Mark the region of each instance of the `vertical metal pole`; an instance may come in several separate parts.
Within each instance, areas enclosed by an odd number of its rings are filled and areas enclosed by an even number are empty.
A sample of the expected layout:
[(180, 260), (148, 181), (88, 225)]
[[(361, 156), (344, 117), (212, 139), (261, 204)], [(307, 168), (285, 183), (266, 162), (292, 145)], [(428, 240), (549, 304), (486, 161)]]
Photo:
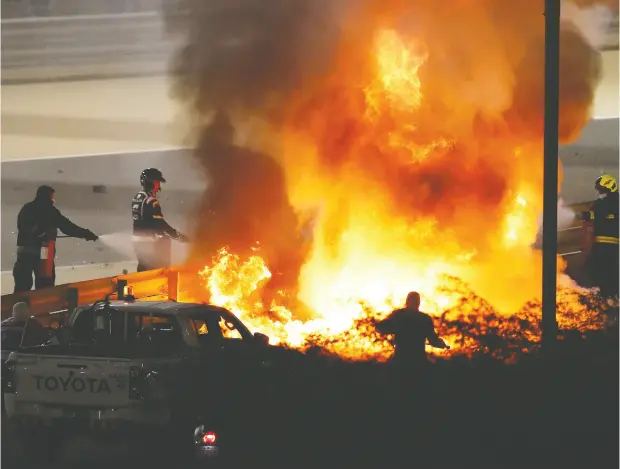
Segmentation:
[(545, 0), (545, 97), (544, 120), (544, 177), (543, 200), (543, 261), (542, 304), (543, 350), (548, 351), (553, 348), (557, 335), (556, 311), (557, 307), (557, 234), (558, 172), (559, 130), (559, 87), (560, 39), (560, 22), (561, 0)]

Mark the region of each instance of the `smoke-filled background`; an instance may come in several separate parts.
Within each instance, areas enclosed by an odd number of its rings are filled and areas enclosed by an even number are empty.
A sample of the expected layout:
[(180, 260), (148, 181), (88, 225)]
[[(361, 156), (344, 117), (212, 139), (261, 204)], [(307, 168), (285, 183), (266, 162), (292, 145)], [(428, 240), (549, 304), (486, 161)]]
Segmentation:
[[(285, 289), (316, 310), (339, 308), (350, 299), (383, 306), (387, 297), (402, 298), (409, 289), (433, 292), (439, 273), (460, 276), (501, 310), (514, 311), (540, 290), (540, 257), (528, 248), (535, 237), (542, 204), (542, 149), (544, 102), (544, 21), (542, 0), (447, 0), (439, 2), (420, 0), (185, 0), (169, 21), (170, 30), (187, 38), (174, 63), (175, 96), (187, 104), (196, 125), (197, 155), (210, 185), (199, 213), (192, 258), (205, 265), (224, 244), (243, 256), (260, 243), (260, 253), (273, 275), (270, 291)], [(560, 139), (564, 143), (575, 140), (587, 122), (600, 72), (594, 25), (606, 16), (598, 2), (565, 3), (561, 38)]]

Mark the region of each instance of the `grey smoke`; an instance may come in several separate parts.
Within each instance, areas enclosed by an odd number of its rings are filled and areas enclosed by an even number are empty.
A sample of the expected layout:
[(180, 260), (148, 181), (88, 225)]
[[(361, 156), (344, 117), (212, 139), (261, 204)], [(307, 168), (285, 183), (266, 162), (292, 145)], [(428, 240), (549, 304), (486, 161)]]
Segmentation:
[(339, 35), (342, 10), (361, 6), (364, 1), (302, 0), (181, 0), (174, 11), (169, 12), (167, 24), (169, 32), (177, 36), (185, 45), (175, 58), (171, 71), (178, 76), (172, 89), (178, 98), (194, 102), (195, 107), (202, 115), (214, 109), (239, 110), (260, 110), (262, 115), (278, 109), (289, 93), (329, 70)]

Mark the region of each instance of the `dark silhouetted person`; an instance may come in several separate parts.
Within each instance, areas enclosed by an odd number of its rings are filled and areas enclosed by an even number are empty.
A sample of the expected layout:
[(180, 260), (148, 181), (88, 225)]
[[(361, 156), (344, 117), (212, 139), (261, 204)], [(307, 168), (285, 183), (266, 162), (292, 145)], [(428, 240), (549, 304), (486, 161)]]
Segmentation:
[(187, 237), (169, 225), (165, 220), (157, 196), (161, 188), (161, 184), (166, 182), (160, 170), (153, 168), (144, 169), (140, 176), (141, 191), (136, 194), (132, 201), (133, 233), (133, 240), (134, 248), (138, 261), (137, 271), (140, 272), (153, 269), (170, 267), (171, 262), (172, 247), (171, 240), (187, 242)]
[(599, 198), (593, 203), (589, 210), (581, 213), (582, 221), (592, 223), (593, 227), (594, 242), (588, 255), (587, 262), (588, 274), (594, 285), (600, 287), (600, 295), (605, 298), (617, 297), (619, 292), (619, 255), (619, 203), (618, 184), (615, 178), (609, 175), (602, 175), (595, 181), (595, 188), (599, 194)]
[(431, 317), (419, 310), (421, 296), (416, 292), (410, 292), (407, 296), (405, 308), (395, 310), (385, 319), (376, 324), (377, 331), (383, 334), (390, 334), (394, 336), (395, 352), (388, 366), (388, 384), (385, 406), (382, 413), (386, 420), (384, 423), (389, 439), (388, 445), (395, 445), (390, 452), (398, 459), (406, 447), (410, 450), (414, 442), (418, 445), (414, 452), (419, 453), (425, 446), (422, 442), (425, 427), (432, 421), (432, 403), (430, 391), (431, 386), (428, 363), (425, 350), (426, 342), (436, 348), (449, 349), (448, 345), (437, 335)]
[(416, 292), (410, 292), (407, 297), (405, 307), (394, 311), (385, 319), (376, 324), (377, 331), (383, 334), (390, 334), (394, 335), (395, 352), (392, 361), (395, 365), (406, 368), (422, 366), (427, 362), (425, 349), (426, 341), (433, 347), (444, 349), (450, 348), (437, 334), (431, 317), (419, 310), (420, 302), (420, 295)]
[(33, 283), (33, 273), (35, 289), (50, 287), (55, 285), (55, 244), (59, 228), (66, 235), (91, 241), (95, 241), (99, 238), (89, 230), (76, 225), (63, 215), (55, 206), (55, 191), (51, 186), (39, 186), (34, 200), (24, 205), (18, 215), (17, 259), (14, 266), (13, 273), (15, 284), (14, 292), (22, 292), (31, 290)]
[(31, 315), (28, 305), (22, 302), (18, 302), (13, 307), (12, 316), (1, 323), (2, 333), (3, 350), (16, 350), (20, 347), (24, 347), (40, 345), (49, 340), (49, 332), (40, 324), (38, 320)]
[(408, 392), (414, 389), (416, 381), (424, 381), (428, 368), (428, 364), (425, 347), (427, 341), (433, 347), (444, 349), (450, 348), (437, 334), (431, 317), (419, 310), (420, 302), (420, 295), (416, 292), (410, 292), (407, 296), (405, 307), (394, 311), (385, 319), (376, 324), (376, 330), (383, 334), (393, 335), (395, 349), (394, 354), (389, 363), (389, 371), (388, 376), (392, 386), (396, 387), (401, 392)]

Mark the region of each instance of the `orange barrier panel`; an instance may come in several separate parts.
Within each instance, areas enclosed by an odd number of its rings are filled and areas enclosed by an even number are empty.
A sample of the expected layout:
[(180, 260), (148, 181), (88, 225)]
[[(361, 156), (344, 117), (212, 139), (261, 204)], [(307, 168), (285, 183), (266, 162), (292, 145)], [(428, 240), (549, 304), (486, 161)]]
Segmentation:
[(106, 295), (117, 293), (120, 281), (125, 281), (128, 286), (132, 287), (134, 297), (139, 300), (159, 300), (178, 300), (180, 280), (180, 268), (168, 268), (86, 281), (62, 285), (51, 288), (5, 295), (1, 296), (1, 317), (4, 319), (11, 316), (13, 306), (18, 302), (26, 302), (34, 316), (43, 316), (54, 312), (72, 310), (79, 305), (88, 304), (98, 300), (104, 299)]

